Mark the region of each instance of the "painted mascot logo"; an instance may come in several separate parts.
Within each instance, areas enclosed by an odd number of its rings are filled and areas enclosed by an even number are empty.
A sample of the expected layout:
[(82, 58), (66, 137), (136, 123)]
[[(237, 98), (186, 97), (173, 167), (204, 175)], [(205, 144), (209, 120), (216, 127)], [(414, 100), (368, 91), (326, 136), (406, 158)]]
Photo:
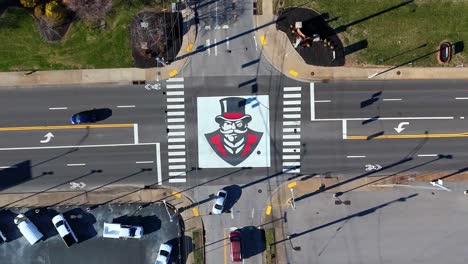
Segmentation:
[(221, 115), (216, 116), (215, 120), (219, 125), (219, 129), (213, 132), (205, 134), (205, 136), (211, 147), (217, 154), (221, 158), (228, 163), (235, 166), (242, 162), (252, 154), (259, 142), (263, 134), (248, 128), (248, 124), (252, 119), (251, 115), (245, 114), (245, 109), (246, 99), (238, 97), (228, 97), (219, 100), (221, 108)]

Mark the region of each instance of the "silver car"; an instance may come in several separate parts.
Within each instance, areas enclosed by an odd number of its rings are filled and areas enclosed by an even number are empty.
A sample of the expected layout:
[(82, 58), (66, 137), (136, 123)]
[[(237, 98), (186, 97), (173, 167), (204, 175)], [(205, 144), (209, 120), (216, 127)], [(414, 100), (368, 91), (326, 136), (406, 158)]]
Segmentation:
[(224, 190), (219, 190), (215, 197), (217, 197), (214, 204), (213, 203), (212, 213), (216, 215), (218, 215), (222, 213), (224, 208), (224, 206), (227, 196), (227, 192)]

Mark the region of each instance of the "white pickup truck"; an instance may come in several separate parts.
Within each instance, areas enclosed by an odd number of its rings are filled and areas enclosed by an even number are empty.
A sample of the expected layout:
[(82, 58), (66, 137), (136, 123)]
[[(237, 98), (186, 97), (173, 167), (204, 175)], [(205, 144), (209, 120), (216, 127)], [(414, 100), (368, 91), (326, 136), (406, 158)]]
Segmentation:
[(103, 236), (103, 237), (108, 238), (141, 238), (143, 235), (143, 227), (139, 226), (134, 226), (124, 225), (116, 223), (104, 223)]
[(66, 220), (61, 214), (59, 214), (52, 218), (52, 220), (53, 224), (62, 239), (68, 248), (69, 247), (77, 242), (78, 244), (78, 240), (76, 236)]

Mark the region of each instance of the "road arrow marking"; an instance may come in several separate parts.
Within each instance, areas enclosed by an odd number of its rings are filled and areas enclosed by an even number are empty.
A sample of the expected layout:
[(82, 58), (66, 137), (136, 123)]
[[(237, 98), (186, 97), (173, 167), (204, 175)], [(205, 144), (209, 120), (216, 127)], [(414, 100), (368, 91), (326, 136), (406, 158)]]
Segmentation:
[(40, 143), (48, 143), (54, 135), (50, 132), (48, 133), (43, 137), (46, 137), (46, 139), (40, 141)]
[(405, 128), (402, 126), (407, 125), (409, 125), (409, 122), (403, 122), (399, 123), (399, 124), (397, 128), (393, 128), (395, 129), (397, 133), (401, 133)]

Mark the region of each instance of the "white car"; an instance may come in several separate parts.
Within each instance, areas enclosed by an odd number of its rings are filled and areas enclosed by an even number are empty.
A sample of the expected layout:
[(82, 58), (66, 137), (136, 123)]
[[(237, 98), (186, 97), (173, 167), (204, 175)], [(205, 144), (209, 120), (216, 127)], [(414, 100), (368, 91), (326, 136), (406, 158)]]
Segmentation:
[(217, 197), (214, 204), (213, 203), (212, 213), (216, 215), (218, 215), (222, 213), (224, 208), (224, 206), (227, 196), (227, 192), (224, 190), (219, 190), (215, 197)]
[(110, 238), (142, 238), (143, 234), (143, 227), (139, 226), (121, 225), (123, 224), (113, 223), (104, 223), (103, 237)]
[(59, 214), (52, 218), (52, 222), (62, 239), (68, 248), (69, 247), (77, 242), (78, 244), (78, 240), (76, 236), (66, 220), (63, 216), (62, 214)]
[(161, 244), (158, 254), (155, 264), (166, 264), (168, 263), (172, 248), (172, 246), (168, 244)]
[(41, 239), (43, 238), (43, 235), (37, 228), (25, 215), (21, 214), (18, 214), (14, 219), (14, 223), (15, 223), (22, 234), (32, 246), (34, 244), (36, 243)]

